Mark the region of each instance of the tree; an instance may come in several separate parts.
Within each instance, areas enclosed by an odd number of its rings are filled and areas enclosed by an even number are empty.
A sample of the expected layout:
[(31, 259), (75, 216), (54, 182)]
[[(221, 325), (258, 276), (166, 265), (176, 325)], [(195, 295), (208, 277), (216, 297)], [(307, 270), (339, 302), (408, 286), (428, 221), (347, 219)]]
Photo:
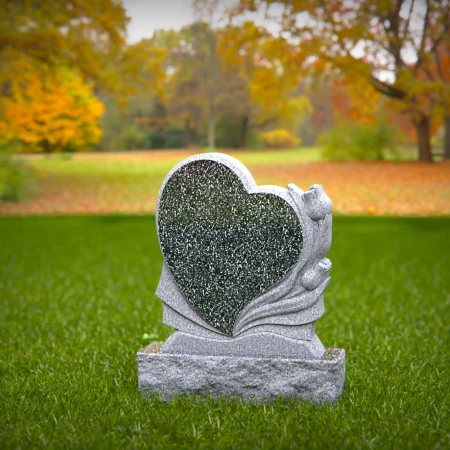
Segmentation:
[(25, 56), (33, 60), (51, 67), (65, 66), (76, 69), (85, 78), (94, 80), (111, 90), (117, 90), (120, 85), (120, 78), (115, 61), (122, 49), (125, 39), (127, 19), (122, 3), (117, 0), (70, 0), (64, 1), (42, 0), (38, 2), (27, 0), (3, 0), (0, 17), (0, 84), (3, 92), (7, 91), (9, 79), (2, 76), (10, 64), (19, 57)]
[(216, 52), (217, 40), (214, 32), (207, 23), (197, 22), (190, 26), (183, 28), (180, 33), (180, 39), (177, 47), (172, 50), (172, 59), (176, 68), (171, 79), (171, 92), (169, 104), (169, 109), (172, 115), (180, 117), (184, 121), (186, 130), (192, 127), (197, 131), (191, 137), (195, 142), (198, 138), (198, 130), (205, 117), (207, 122), (208, 147), (215, 148), (215, 133), (216, 119), (217, 97), (221, 87), (221, 66)]
[(217, 100), (221, 89), (222, 73), (219, 58), (217, 52), (217, 41), (216, 34), (213, 30), (213, 26), (214, 18), (221, 5), (221, 0), (193, 0), (193, 6), (200, 23), (203, 22), (208, 26), (202, 30), (206, 31), (203, 47), (206, 60), (204, 66), (203, 75), (207, 100), (208, 120), (208, 147), (214, 148), (216, 139), (216, 119)]
[(427, 61), (427, 55), (433, 54), (438, 46), (448, 35), (450, 24), (450, 7), (449, 0), (426, 0), (422, 2), (411, 0), (382, 1), (376, 0), (356, 0), (352, 2), (344, 0), (311, 0), (304, 2), (293, 2), (289, 0), (241, 0), (234, 14), (239, 14), (264, 8), (270, 13), (270, 5), (277, 4), (284, 6), (284, 11), (278, 21), (281, 35), (291, 42), (298, 42), (297, 67), (315, 68), (316, 73), (330, 67), (339, 69), (343, 74), (361, 77), (367, 86), (396, 101), (402, 111), (407, 112), (413, 121), (418, 136), (419, 160), (432, 161), (430, 141), (430, 120), (435, 111), (434, 91), (429, 95), (425, 93), (425, 86), (418, 74)]
[(301, 81), (300, 89), (300, 93), (307, 96), (311, 103), (312, 111), (311, 116), (301, 123), (299, 131), (299, 135), (305, 145), (314, 145), (317, 141), (318, 137), (332, 127), (335, 123), (333, 112), (333, 106), (331, 96), (333, 89), (332, 80), (322, 82), (317, 86), (310, 82), (307, 78), (306, 80)]
[[(348, 122), (359, 123), (365, 125), (372, 125), (384, 123), (392, 124), (403, 136), (411, 142), (414, 141), (414, 128), (412, 123), (405, 114), (398, 110), (392, 100), (373, 89), (365, 89), (364, 80), (358, 77), (347, 76), (334, 79), (330, 93), (330, 98), (336, 122)], [(438, 128), (438, 124), (435, 120), (430, 127), (432, 135)]]
[[(203, 124), (207, 122), (208, 147), (215, 148), (215, 131), (217, 119), (217, 98), (222, 88), (222, 69), (216, 50), (217, 39), (214, 31), (205, 22), (197, 22), (178, 31), (172, 30), (157, 30), (152, 39), (142, 41), (142, 45), (147, 47), (147, 51), (159, 52), (163, 56), (161, 64), (148, 72), (149, 77), (153, 76), (160, 80), (158, 92), (153, 91), (153, 97), (154, 113), (139, 119), (140, 124), (146, 123), (152, 128), (158, 123), (160, 127), (166, 129), (170, 125), (184, 129), (184, 136), (185, 146), (199, 145)], [(147, 93), (151, 93), (151, 89), (146, 89)]]
[[(270, 63), (264, 52), (276, 54), (278, 45), (287, 45), (283, 40), (275, 41), (271, 35), (265, 32), (254, 46), (240, 48), (240, 30), (227, 28), (214, 30), (206, 23), (198, 22), (179, 30), (157, 30), (151, 39), (146, 39), (127, 48), (128, 60), (126, 67), (129, 73), (127, 85), (132, 87), (128, 93), (127, 119), (133, 118), (135, 125), (148, 133), (168, 136), (169, 131), (176, 131), (178, 139), (180, 129), (184, 130), (184, 145), (200, 145), (205, 129), (208, 139), (208, 147), (215, 147), (217, 125), (221, 126), (219, 138), (228, 145), (244, 147), (250, 130), (262, 131), (271, 128), (283, 128), (295, 133), (302, 118), (310, 112), (310, 105), (306, 97), (297, 94), (297, 75), (288, 78), (287, 63), (280, 58), (274, 63)], [(239, 139), (229, 139), (224, 130), (227, 122), (236, 123), (241, 130)], [(241, 53), (244, 57), (235, 58), (234, 51)], [(248, 24), (246, 29), (251, 35), (253, 28)], [(233, 38), (232, 47), (228, 45)], [(228, 139), (223, 139), (225, 133)]]
[(0, 97), (3, 140), (11, 138), (19, 139), (27, 149), (44, 148), (48, 151), (67, 149), (72, 146), (77, 148), (97, 142), (100, 134), (97, 121), (103, 107), (94, 97), (90, 83), (95, 82), (94, 90), (106, 89), (120, 97), (127, 93), (125, 84), (129, 81), (134, 68), (129, 54), (124, 52), (127, 18), (122, 3), (118, 0), (69, 0), (62, 2), (43, 0), (36, 2), (28, 0), (3, 0), (0, 17)]
[(439, 42), (435, 47), (433, 52), (426, 55), (426, 59), (420, 73), (421, 78), (425, 87), (424, 90), (424, 95), (433, 95), (434, 104), (436, 105), (437, 115), (442, 118), (444, 127), (444, 159), (450, 159), (450, 32), (446, 38)]
[(139, 53), (135, 51), (137, 64), (141, 58), (143, 64), (147, 61), (152, 61), (152, 67), (147, 62), (147, 67), (141, 71), (140, 96), (146, 98), (152, 106), (153, 112), (149, 112), (136, 119), (140, 126), (147, 125), (153, 132), (157, 129), (167, 130), (169, 126), (183, 127), (185, 145), (198, 144), (200, 137), (200, 130), (205, 120), (209, 119), (210, 146), (214, 147), (214, 97), (217, 90), (217, 85), (214, 80), (215, 74), (221, 68), (214, 60), (215, 37), (213, 31), (204, 23), (196, 23), (179, 31), (173, 30), (156, 30), (152, 38), (143, 40), (135, 45), (142, 49)]
[(94, 97), (91, 86), (83, 82), (77, 74), (65, 68), (48, 70), (48, 68), (24, 63), (21, 67), (20, 75), (11, 81), (9, 96), (0, 98), (0, 140), (8, 142), (20, 142), (20, 148), (25, 151), (43, 151), (47, 152), (83, 150), (97, 143), (102, 135), (97, 121), (103, 112), (103, 104)]
[(223, 94), (220, 102), (222, 109), (232, 115), (240, 117), (241, 123), (241, 132), (240, 147), (245, 145), (247, 135), (250, 130), (266, 130), (272, 128), (284, 128), (290, 131), (296, 132), (301, 121), (310, 114), (312, 109), (308, 98), (298, 94), (298, 72), (292, 69), (291, 51), (292, 47), (285, 40), (272, 36), (268, 31), (252, 22), (248, 21), (238, 26), (228, 26), (218, 31), (219, 37), (218, 49), (226, 74)]

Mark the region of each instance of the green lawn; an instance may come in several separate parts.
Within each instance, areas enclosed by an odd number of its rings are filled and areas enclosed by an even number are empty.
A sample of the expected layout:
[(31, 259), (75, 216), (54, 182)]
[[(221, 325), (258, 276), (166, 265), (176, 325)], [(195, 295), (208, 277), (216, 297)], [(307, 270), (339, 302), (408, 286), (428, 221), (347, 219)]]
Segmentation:
[(347, 375), (343, 397), (335, 404), (316, 405), (282, 400), (268, 406), (243, 404), (238, 401), (218, 401), (181, 398), (171, 403), (142, 398), (137, 391), (135, 352), (148, 343), (141, 336), (152, 333), (165, 340), (171, 331), (161, 323), (161, 302), (154, 296), (162, 261), (157, 241), (153, 217), (110, 216), (106, 217), (45, 217), (0, 219), (0, 353), (0, 448), (264, 448), (450, 448), (450, 305), (449, 284), (450, 262), (450, 219), (401, 219), (337, 217), (334, 222), (334, 242), (329, 256), (333, 263), (332, 282), (325, 296), (327, 312), (317, 323), (317, 333), (325, 346), (345, 348), (347, 353)]
[[(171, 169), (188, 155), (198, 154), (200, 150), (179, 150), (177, 151), (158, 151), (115, 153), (33, 155), (19, 156), (27, 161), (35, 170), (38, 185), (50, 185), (53, 192), (60, 194), (65, 191), (71, 192), (71, 197), (76, 197), (79, 203), (81, 197), (88, 199), (99, 197), (104, 204), (147, 204), (149, 196), (156, 198), (162, 181)], [(286, 167), (293, 163), (309, 161), (318, 161), (322, 160), (320, 148), (312, 147), (298, 149), (257, 151), (224, 151), (239, 159), (244, 164), (249, 164), (253, 167), (274, 165), (279, 168)], [(32, 198), (37, 197), (42, 192), (38, 191)], [(78, 195), (73, 192), (83, 192)], [(57, 205), (62, 200), (56, 200)]]
[[(90, 186), (94, 189), (98, 189), (99, 181), (112, 189), (118, 184), (126, 186), (135, 196), (143, 192), (148, 195), (157, 195), (161, 182), (172, 168), (178, 163), (184, 159), (186, 153), (193, 155), (200, 152), (197, 150), (184, 150), (171, 152), (129, 152), (125, 154), (110, 153), (100, 154), (53, 155), (49, 156), (36, 155), (25, 157), (44, 179), (49, 174), (60, 189), (68, 184)], [(267, 165), (274, 164), (278, 167), (288, 166), (292, 163), (310, 161), (318, 161), (322, 160), (320, 148), (302, 148), (293, 150), (247, 151), (235, 152), (223, 151), (239, 159), (243, 164), (258, 165)]]

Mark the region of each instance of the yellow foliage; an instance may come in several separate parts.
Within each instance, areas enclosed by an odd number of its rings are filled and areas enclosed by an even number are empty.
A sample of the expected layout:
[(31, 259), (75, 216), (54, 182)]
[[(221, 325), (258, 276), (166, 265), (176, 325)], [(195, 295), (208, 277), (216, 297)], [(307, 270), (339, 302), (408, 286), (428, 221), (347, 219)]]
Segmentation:
[(298, 129), (299, 124), (312, 113), (312, 108), (308, 98), (298, 94), (299, 75), (297, 62), (298, 53), (296, 46), (279, 37), (275, 37), (265, 29), (250, 21), (246, 21), (240, 26), (229, 26), (219, 31), (218, 52), (224, 69), (235, 74), (242, 80), (248, 95), (241, 97), (245, 100), (240, 103), (241, 115), (246, 116), (250, 128), (258, 130), (273, 127), (281, 128), (292, 132)]
[(74, 73), (64, 68), (57, 69), (51, 72), (43, 68), (29, 65), (25, 71), (17, 73), (11, 80), (10, 96), (0, 97), (0, 137), (6, 141), (19, 141), (25, 151), (47, 151), (82, 150), (100, 141), (101, 131), (98, 121), (104, 110), (103, 104), (94, 97), (91, 86), (85, 83)]
[(283, 129), (276, 129), (261, 134), (264, 142), (264, 146), (268, 148), (290, 148), (295, 147), (299, 145), (301, 141), (300, 139), (292, 134), (288, 131)]
[(74, 68), (84, 77), (92, 79), (113, 92), (119, 93), (122, 86), (122, 50), (125, 43), (126, 27), (128, 20), (123, 2), (116, 0), (69, 0), (65, 1), (45, 0), (34, 1), (26, 0), (5, 0), (0, 2), (0, 79), (3, 83), (2, 74), (4, 67), (10, 64), (11, 52), (14, 59), (19, 56), (53, 68), (64, 66)]

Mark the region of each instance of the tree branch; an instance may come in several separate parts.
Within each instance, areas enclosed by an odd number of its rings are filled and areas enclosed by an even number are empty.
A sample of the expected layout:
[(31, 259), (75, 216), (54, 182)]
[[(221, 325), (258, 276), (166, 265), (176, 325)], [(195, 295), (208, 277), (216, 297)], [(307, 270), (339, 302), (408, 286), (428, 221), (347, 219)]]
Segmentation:
[(411, 3), (407, 20), (406, 20), (404, 28), (402, 34), (402, 38), (404, 39), (406, 35), (409, 28), (411, 18), (413, 9), (415, 2), (415, 0), (412, 0)]
[(416, 70), (417, 69), (419, 68), (423, 58), (423, 54), (425, 43), (427, 31), (429, 20), (429, 15), (430, 9), (429, 4), (429, 0), (426, 0), (425, 4), (426, 6), (426, 10), (424, 20), (423, 28), (420, 45), (419, 46), (419, 50), (417, 56), (417, 60), (415, 66)]
[(371, 83), (374, 88), (375, 89), (379, 92), (389, 97), (397, 99), (403, 99), (406, 97), (406, 93), (402, 90), (379, 80), (372, 75), (371, 78)]

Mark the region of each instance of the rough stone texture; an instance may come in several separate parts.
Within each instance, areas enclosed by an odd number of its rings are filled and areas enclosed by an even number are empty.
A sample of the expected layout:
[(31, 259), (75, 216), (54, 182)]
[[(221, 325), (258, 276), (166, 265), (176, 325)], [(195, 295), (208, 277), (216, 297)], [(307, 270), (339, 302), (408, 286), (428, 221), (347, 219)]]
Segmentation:
[(158, 343), (153, 343), (137, 353), (139, 388), (144, 391), (158, 393), (163, 400), (169, 400), (178, 394), (190, 394), (209, 395), (213, 397), (226, 396), (241, 396), (245, 401), (258, 400), (270, 401), (281, 396), (319, 402), (336, 400), (342, 394), (345, 377), (345, 351), (341, 349), (328, 349), (321, 360), (310, 360), (275, 358), (264, 358), (190, 355), (182, 354), (167, 354), (159, 353), (162, 345)]
[(258, 332), (245, 335), (234, 338), (222, 339), (207, 339), (178, 331), (175, 331), (170, 337), (162, 349), (161, 353), (176, 353), (200, 355), (231, 356), (272, 357), (274, 348), (278, 349), (278, 357), (283, 358), (312, 359), (321, 359), (325, 352), (325, 348), (315, 334), (310, 340), (304, 340), (292, 339), (278, 334), (267, 332)]

